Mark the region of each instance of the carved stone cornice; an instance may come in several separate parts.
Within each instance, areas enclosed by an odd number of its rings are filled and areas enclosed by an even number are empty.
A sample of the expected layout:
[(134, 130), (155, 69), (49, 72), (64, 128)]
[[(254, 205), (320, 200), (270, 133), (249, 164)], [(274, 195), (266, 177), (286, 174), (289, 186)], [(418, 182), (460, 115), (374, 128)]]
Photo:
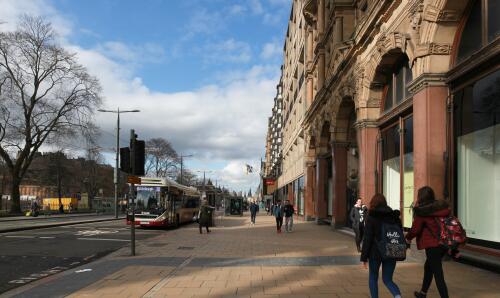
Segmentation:
[(446, 74), (444, 73), (423, 73), (407, 85), (408, 89), (411, 94), (415, 94), (421, 91), (421, 90), (430, 86), (446, 86)]
[(376, 120), (362, 119), (364, 120), (360, 120), (354, 123), (354, 127), (357, 129), (368, 128), (376, 128), (378, 127), (378, 123)]
[(450, 54), (452, 50), (452, 45), (445, 43), (428, 43), (426, 44), (419, 44), (416, 48), (416, 53), (415, 57), (418, 58), (427, 56), (432, 55), (450, 55)]
[(458, 22), (460, 19), (461, 15), (459, 11), (447, 9), (448, 10), (441, 10), (432, 5), (428, 5), (424, 8), (423, 15), (423, 19), (430, 22)]
[(314, 161), (306, 161), (305, 164), (306, 167), (314, 167), (316, 166), (316, 162)]
[(312, 25), (316, 22), (316, 18), (318, 6), (317, 0), (308, 0), (305, 4), (303, 10), (303, 14), (307, 23), (310, 25)]

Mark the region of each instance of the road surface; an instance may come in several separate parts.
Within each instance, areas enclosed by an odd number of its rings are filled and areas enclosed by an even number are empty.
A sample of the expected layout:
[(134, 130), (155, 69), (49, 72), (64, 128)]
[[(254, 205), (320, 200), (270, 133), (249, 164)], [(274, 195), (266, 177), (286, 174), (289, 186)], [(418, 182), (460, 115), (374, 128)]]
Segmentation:
[[(35, 280), (75, 267), (94, 260), (120, 248), (130, 244), (130, 231), (124, 220), (82, 224), (23, 231), (0, 234), (0, 293)], [(168, 232), (167, 230), (156, 229), (156, 230), (136, 228), (136, 240), (141, 241)]]

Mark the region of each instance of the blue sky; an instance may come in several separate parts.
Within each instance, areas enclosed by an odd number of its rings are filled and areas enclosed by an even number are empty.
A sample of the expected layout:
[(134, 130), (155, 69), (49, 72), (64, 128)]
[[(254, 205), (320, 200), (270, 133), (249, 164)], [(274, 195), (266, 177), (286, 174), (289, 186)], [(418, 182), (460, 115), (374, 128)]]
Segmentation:
[[(239, 69), (244, 70), (261, 62), (263, 47), (267, 44), (279, 45), (285, 33), (289, 10), (288, 1), (235, 1), (201, 0), (165, 1), (155, 0), (143, 1), (121, 0), (88, 0), (84, 1), (64, 0), (57, 0), (52, 3), (65, 17), (75, 20), (76, 32), (68, 37), (71, 42), (87, 48), (92, 48), (99, 45), (109, 52), (120, 43), (135, 47), (145, 55), (144, 60), (135, 65), (135, 74), (143, 79), (144, 84), (155, 91), (175, 92), (188, 90), (212, 83), (218, 79), (222, 73)], [(275, 64), (278, 72), (281, 56), (273, 54), (266, 62)], [(114, 59), (130, 64), (131, 57), (114, 54)], [(263, 10), (269, 8), (273, 16), (265, 15)], [(224, 57), (225, 48), (230, 56)]]
[[(247, 175), (244, 170), (245, 163), (259, 168), (260, 158), (264, 156), (267, 119), (270, 115), (282, 60), (282, 50), (291, 4), (291, 0), (66, 0), (0, 0), (2, 8), (0, 12), (1, 30), (12, 30), (23, 13), (43, 16), (52, 23), (59, 36), (61, 45), (76, 54), (81, 64), (87, 67), (89, 73), (99, 79), (103, 88), (104, 109), (140, 109), (141, 113), (123, 115), (120, 136), (125, 147), (131, 127), (144, 139), (159, 137), (167, 138), (179, 153), (195, 155), (186, 162), (188, 169), (214, 171), (207, 175), (237, 190), (255, 189), (259, 181), (258, 173)], [(96, 114), (95, 121), (104, 130), (99, 144), (104, 148), (112, 148), (114, 144), (114, 128), (116, 119), (107, 114)], [(106, 156), (111, 162), (112, 154), (110, 149)]]

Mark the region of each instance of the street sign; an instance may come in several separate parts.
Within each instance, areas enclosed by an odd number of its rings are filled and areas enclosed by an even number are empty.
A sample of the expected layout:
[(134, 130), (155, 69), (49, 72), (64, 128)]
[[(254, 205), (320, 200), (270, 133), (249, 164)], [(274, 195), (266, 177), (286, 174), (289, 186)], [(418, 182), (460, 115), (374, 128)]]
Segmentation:
[(141, 184), (141, 178), (136, 176), (128, 176), (127, 181), (128, 183), (133, 184)]

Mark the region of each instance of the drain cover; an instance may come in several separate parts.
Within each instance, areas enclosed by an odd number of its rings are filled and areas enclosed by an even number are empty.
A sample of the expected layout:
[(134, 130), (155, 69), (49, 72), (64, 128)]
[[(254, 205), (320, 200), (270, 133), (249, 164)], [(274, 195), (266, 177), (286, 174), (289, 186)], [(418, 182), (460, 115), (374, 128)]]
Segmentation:
[(178, 247), (179, 250), (192, 250), (196, 247), (183, 246)]

